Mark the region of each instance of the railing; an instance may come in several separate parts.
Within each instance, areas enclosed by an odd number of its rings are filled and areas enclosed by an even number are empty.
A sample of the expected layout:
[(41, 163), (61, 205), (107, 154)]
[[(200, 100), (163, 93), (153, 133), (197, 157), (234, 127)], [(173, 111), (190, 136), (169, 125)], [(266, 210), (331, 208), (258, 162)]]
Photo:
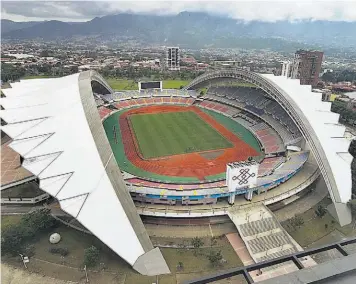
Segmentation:
[(49, 194), (45, 193), (44, 194), (34, 197), (27, 198), (17, 197), (2, 197), (1, 200), (1, 204), (34, 204), (42, 201), (49, 198), (50, 197)]
[(254, 283), (254, 281), (249, 273), (258, 270), (275, 265), (287, 262), (292, 261), (299, 270), (305, 268), (299, 258), (310, 256), (317, 253), (324, 252), (335, 249), (339, 252), (344, 256), (348, 256), (350, 254), (343, 247), (347, 245), (356, 243), (356, 237), (353, 238), (326, 245), (316, 248), (309, 249), (304, 251), (297, 252), (292, 254), (254, 264), (248, 266), (235, 268), (220, 272), (213, 275), (201, 278), (194, 280), (189, 280), (183, 283), (188, 284), (202, 284), (209, 283), (220, 280), (239, 275), (243, 276), (248, 284)]
[(192, 215), (192, 217), (200, 216), (223, 215), (227, 214), (227, 211), (231, 209), (238, 210), (250, 207), (259, 204), (269, 205), (277, 202), (287, 198), (301, 191), (314, 182), (318, 177), (320, 173), (317, 168), (316, 168), (312, 175), (307, 179), (297, 186), (287, 191), (280, 194), (271, 196), (262, 200), (256, 201), (252, 201), (248, 203), (241, 205), (237, 205), (233, 206), (229, 205), (223, 205), (219, 207), (214, 207), (212, 206), (209, 208), (198, 209), (188, 205), (184, 209), (174, 208), (175, 207), (164, 208), (150, 207), (149, 204), (141, 206), (137, 204), (136, 205), (138, 213), (143, 215), (162, 216), (167, 216), (169, 215), (173, 217), (176, 216), (178, 217), (183, 214)]

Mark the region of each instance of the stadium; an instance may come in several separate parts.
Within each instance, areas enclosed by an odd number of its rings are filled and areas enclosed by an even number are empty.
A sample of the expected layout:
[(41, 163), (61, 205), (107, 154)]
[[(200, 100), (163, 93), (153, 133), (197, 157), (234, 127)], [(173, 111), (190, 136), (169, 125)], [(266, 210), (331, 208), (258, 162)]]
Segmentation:
[[(71, 215), (141, 274), (150, 275), (170, 273), (159, 248), (154, 248), (140, 218), (160, 218), (170, 222), (227, 216), (233, 221), (242, 236), (252, 236), (278, 227), (266, 205), (290, 204), (302, 192), (308, 190), (318, 178), (323, 179), (333, 202), (329, 210), (341, 225), (351, 223), (351, 214), (347, 204), (351, 197), (351, 156), (348, 152), (350, 141), (344, 138), (345, 127), (338, 123), (339, 115), (330, 111), (331, 103), (321, 101), (321, 94), (311, 92), (310, 86), (300, 86), (299, 80), (268, 74), (259, 74), (240, 69), (210, 71), (195, 79), (181, 90), (162, 89), (162, 82), (139, 82), (139, 91), (114, 91), (98, 73), (89, 71), (60, 78), (27, 80), (12, 83), (10, 89), (4, 89), (2, 118), (3, 130), (12, 140), (7, 146), (20, 155), (21, 167), (29, 173), (24, 179), (32, 177), (42, 190), (57, 200), (62, 210)], [(281, 229), (275, 236), (284, 240), (287, 248), (273, 258), (301, 250)], [(263, 206), (267, 220), (262, 217), (241, 218), (243, 210), (252, 210), (258, 206)], [(252, 242), (247, 248), (256, 262), (267, 260), (258, 257), (259, 250)], [(207, 93), (199, 92), (203, 87)]]

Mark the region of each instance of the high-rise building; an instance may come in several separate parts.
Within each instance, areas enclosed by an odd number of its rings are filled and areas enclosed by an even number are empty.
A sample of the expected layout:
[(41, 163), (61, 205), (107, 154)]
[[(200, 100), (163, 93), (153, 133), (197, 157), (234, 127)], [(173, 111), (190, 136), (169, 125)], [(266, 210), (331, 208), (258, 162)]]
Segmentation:
[(175, 71), (179, 71), (180, 69), (180, 60), (179, 47), (167, 47), (166, 52), (166, 66), (168, 70)]
[(321, 66), (323, 57), (323, 52), (319, 51), (314, 51), (298, 50), (295, 54), (294, 60), (292, 66), (290, 77), (293, 78), (300, 79), (300, 85), (309, 85), (316, 86), (318, 82), (319, 78), (319, 74), (321, 70)]
[(291, 77), (290, 72), (291, 74), (292, 67), (292, 63), (289, 61), (284, 61), (286, 62), (282, 62), (281, 67), (281, 74), (279, 75), (287, 77)]

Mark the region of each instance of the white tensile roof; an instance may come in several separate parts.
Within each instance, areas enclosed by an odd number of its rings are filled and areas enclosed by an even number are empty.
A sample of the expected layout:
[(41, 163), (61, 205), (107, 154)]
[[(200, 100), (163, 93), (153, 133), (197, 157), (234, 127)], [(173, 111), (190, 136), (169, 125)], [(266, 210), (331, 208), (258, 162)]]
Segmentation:
[(350, 145), (350, 141), (344, 137), (346, 127), (338, 123), (339, 119), (339, 114), (331, 112), (331, 102), (322, 102), (322, 94), (313, 92), (310, 85), (301, 85), (298, 79), (292, 79), (282, 76), (276, 76), (269, 74), (261, 75), (274, 83), (288, 95), (290, 102), (292, 102), (300, 109), (304, 116), (304, 120), (310, 124), (322, 149), (318, 149), (324, 152), (325, 156), (323, 163), (329, 165), (333, 177), (337, 186), (337, 192), (339, 196), (335, 196), (336, 192), (329, 192), (335, 202), (347, 203), (351, 197), (352, 180), (351, 177), (351, 164), (353, 157), (348, 151)]
[(106, 166), (101, 159), (84, 111), (78, 84), (80, 73), (60, 78), (24, 80), (11, 84), (12, 88), (2, 90), (6, 97), (1, 99), (1, 105), (6, 109), (1, 112), (1, 117), (7, 124), (2, 128), (14, 141), (9, 145), (24, 158), (23, 166), (39, 178), (40, 182), (40, 188), (59, 200), (60, 205), (63, 210), (74, 217), (103, 242), (130, 264), (134, 265), (138, 258), (145, 253), (145, 249), (141, 243), (120, 201), (106, 172)]

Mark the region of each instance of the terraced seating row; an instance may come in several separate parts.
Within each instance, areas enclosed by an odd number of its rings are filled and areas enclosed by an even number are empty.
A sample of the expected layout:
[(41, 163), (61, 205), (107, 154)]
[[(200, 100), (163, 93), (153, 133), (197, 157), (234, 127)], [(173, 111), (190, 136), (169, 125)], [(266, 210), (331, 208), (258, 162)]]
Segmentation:
[(258, 174), (259, 177), (262, 177), (267, 175), (271, 173), (271, 172), (285, 161), (285, 158), (283, 157), (273, 157), (271, 158), (267, 158), (263, 160), (259, 167)]
[(260, 220), (253, 221), (246, 223), (240, 225), (240, 229), (241, 233), (244, 237), (251, 236), (258, 234), (263, 232), (270, 231), (277, 228), (277, 225), (272, 217), (268, 217)]
[(206, 100), (202, 102), (199, 105), (202, 107), (213, 110), (219, 112), (223, 113), (229, 116), (233, 114), (237, 113), (235, 109), (229, 106), (219, 103), (211, 101), (206, 101)]
[(277, 248), (290, 243), (290, 240), (287, 235), (283, 232), (278, 232), (273, 234), (262, 236), (263, 237), (258, 237), (247, 242), (247, 243), (251, 250), (253, 254), (259, 253), (275, 248)]
[(112, 112), (112, 110), (103, 106), (100, 106), (98, 109), (99, 115), (101, 119), (108, 115), (108, 114)]
[(267, 128), (258, 130), (255, 133), (258, 138), (261, 142), (265, 150), (266, 154), (279, 152), (283, 152), (284, 151), (284, 147), (283, 143), (281, 139), (275, 131), (267, 126)]
[(267, 117), (269, 118), (268, 122), (273, 121), (271, 125), (278, 131), (281, 130), (283, 140), (286, 145), (290, 145), (290, 143), (302, 138), (302, 136), (298, 128), (290, 117), (278, 103), (265, 96), (262, 90), (254, 88), (242, 87), (210, 87), (207, 93), (207, 97), (212, 98), (228, 103), (227, 100), (236, 105), (235, 101), (238, 102), (242, 108), (247, 109), (259, 116)]
[(274, 253), (268, 254), (259, 258), (257, 258), (257, 262), (260, 262), (276, 258), (287, 255), (291, 254), (297, 251), (293, 248), (287, 248), (289, 249), (282, 250)]
[(282, 179), (291, 174), (295, 172), (302, 167), (303, 164), (307, 161), (309, 156), (309, 152), (299, 152), (288, 157), (288, 159), (277, 168), (274, 169), (270, 175), (265, 176), (261, 176), (257, 181), (257, 186), (259, 186), (273, 182), (277, 180)]
[(131, 98), (124, 100), (117, 101), (114, 105), (119, 109), (129, 108), (137, 106), (141, 106), (157, 104), (177, 104), (190, 105), (194, 102), (194, 98), (186, 97), (146, 97), (148, 98), (143, 97), (141, 98)]

